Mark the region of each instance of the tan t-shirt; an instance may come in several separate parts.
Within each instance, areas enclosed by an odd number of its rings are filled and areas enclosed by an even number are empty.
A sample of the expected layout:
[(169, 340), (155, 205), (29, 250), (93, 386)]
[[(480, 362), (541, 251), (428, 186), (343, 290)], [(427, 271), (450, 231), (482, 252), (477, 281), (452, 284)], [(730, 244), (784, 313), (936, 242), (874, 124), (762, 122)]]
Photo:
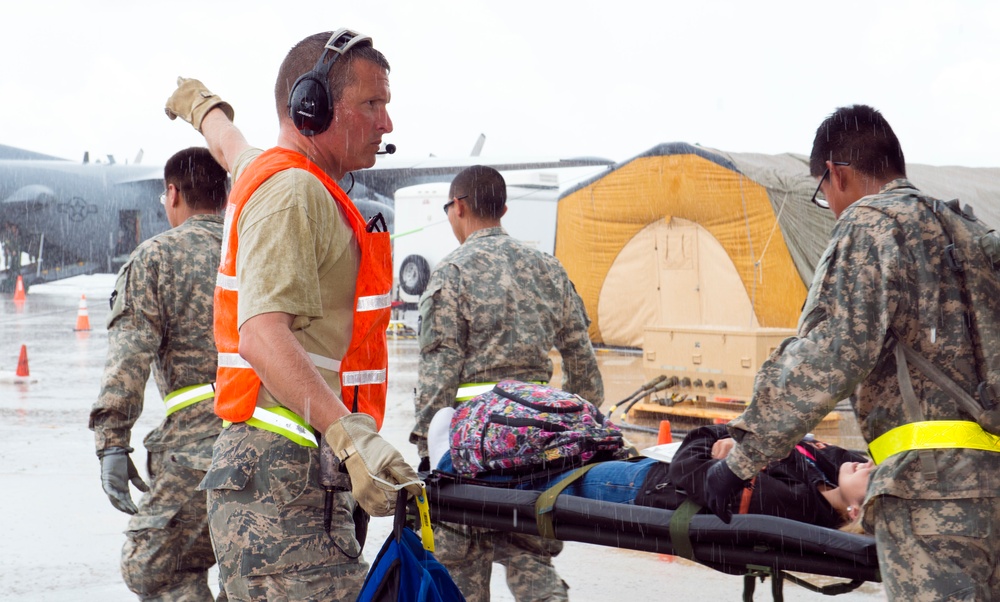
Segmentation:
[[(307, 352), (323, 358), (340, 360), (346, 352), (351, 337), (355, 288), (360, 259), (358, 243), (350, 226), (335, 200), (320, 181), (304, 170), (290, 169), (276, 174), (266, 181), (253, 193), (241, 212), (238, 224), (237, 276), (239, 289), (238, 322), (241, 327), (248, 318), (264, 313), (281, 312), (295, 316), (292, 327), (295, 336)], [(236, 181), (262, 150), (251, 149), (238, 156), (233, 174)], [(339, 373), (319, 366), (320, 373), (334, 391), (340, 394)], [(272, 406), (276, 401), (262, 386), (257, 405)]]

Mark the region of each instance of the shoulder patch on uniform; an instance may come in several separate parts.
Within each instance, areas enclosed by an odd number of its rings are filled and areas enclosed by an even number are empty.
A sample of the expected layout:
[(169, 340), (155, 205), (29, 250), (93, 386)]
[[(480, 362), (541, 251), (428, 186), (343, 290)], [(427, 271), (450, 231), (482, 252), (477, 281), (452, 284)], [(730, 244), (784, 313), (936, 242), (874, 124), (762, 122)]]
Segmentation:
[(131, 261), (127, 261), (119, 270), (114, 289), (109, 298), (110, 310), (107, 320), (106, 326), (110, 329), (119, 317), (120, 317), (126, 312), (130, 305), (130, 301), (128, 298), (128, 281), (131, 265)]

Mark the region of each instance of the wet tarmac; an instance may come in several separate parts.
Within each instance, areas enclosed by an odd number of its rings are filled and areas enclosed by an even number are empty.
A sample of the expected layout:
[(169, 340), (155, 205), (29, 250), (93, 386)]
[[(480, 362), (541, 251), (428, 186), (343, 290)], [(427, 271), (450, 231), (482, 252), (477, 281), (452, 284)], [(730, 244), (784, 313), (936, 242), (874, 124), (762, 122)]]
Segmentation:
[[(90, 407), (97, 395), (107, 347), (106, 316), (114, 275), (85, 276), (31, 288), (24, 302), (15, 303), (10, 295), (0, 296), (0, 599), (10, 601), (111, 602), (135, 600), (120, 578), (118, 561), (128, 517), (113, 508), (101, 488), (93, 435), (86, 427)], [(619, 600), (741, 600), (742, 579), (671, 557), (571, 542), (555, 561), (559, 573), (570, 586), (571, 599), (578, 601)], [(412, 397), (415, 385), (418, 353), (413, 339), (390, 340), (390, 383), (383, 435), (416, 465), (416, 449), (406, 441), (413, 420)], [(620, 400), (643, 384), (638, 355), (602, 351), (599, 355), (609, 400)], [(147, 404), (132, 436), (137, 466), (142, 466), (141, 438), (165, 416), (154, 384), (147, 385)], [(373, 519), (365, 555), (371, 561), (391, 529), (391, 519)], [(833, 598), (841, 602), (884, 600), (881, 585), (869, 583), (857, 591)], [(16, 372), (21, 346), (26, 346), (31, 383), (15, 385), (8, 380)], [(785, 586), (786, 600), (831, 600), (790, 583)], [(495, 566), (492, 600), (512, 600), (503, 580), (502, 567)], [(86, 295), (90, 332), (75, 332), (81, 295)], [(651, 435), (628, 433), (639, 446), (655, 443)], [(769, 583), (758, 584), (757, 600), (769, 599)], [(832, 582), (812, 575), (814, 583)]]

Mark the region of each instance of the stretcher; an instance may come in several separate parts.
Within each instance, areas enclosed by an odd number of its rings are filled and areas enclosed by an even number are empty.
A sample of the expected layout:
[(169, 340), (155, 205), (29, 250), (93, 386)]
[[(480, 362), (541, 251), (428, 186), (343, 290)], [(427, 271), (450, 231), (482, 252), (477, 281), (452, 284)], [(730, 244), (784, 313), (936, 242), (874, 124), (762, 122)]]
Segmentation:
[[(783, 600), (783, 584), (786, 580), (827, 595), (835, 595), (852, 591), (867, 581), (881, 582), (873, 538), (766, 515), (735, 515), (728, 526), (712, 514), (696, 514), (698, 507), (686, 501), (677, 511), (600, 501), (569, 495), (546, 496), (543, 492), (460, 482), (452, 475), (435, 471), (425, 477), (432, 520), (537, 535), (546, 533), (557, 539), (680, 556), (724, 573), (744, 576), (744, 600), (752, 600), (756, 581), (770, 576), (773, 600)], [(837, 577), (848, 581), (818, 586), (788, 572)]]

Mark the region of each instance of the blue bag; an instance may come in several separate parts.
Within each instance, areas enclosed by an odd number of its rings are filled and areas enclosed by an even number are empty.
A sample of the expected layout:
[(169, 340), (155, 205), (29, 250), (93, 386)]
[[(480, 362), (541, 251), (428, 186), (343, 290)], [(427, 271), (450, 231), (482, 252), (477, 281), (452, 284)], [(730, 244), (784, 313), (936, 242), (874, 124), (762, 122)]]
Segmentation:
[(419, 537), (406, 524), (407, 490), (400, 490), (397, 500), (393, 532), (386, 540), (371, 567), (357, 600), (361, 602), (466, 602), (464, 597), (452, 580), (446, 568), (436, 560), (432, 554), (424, 549)]

